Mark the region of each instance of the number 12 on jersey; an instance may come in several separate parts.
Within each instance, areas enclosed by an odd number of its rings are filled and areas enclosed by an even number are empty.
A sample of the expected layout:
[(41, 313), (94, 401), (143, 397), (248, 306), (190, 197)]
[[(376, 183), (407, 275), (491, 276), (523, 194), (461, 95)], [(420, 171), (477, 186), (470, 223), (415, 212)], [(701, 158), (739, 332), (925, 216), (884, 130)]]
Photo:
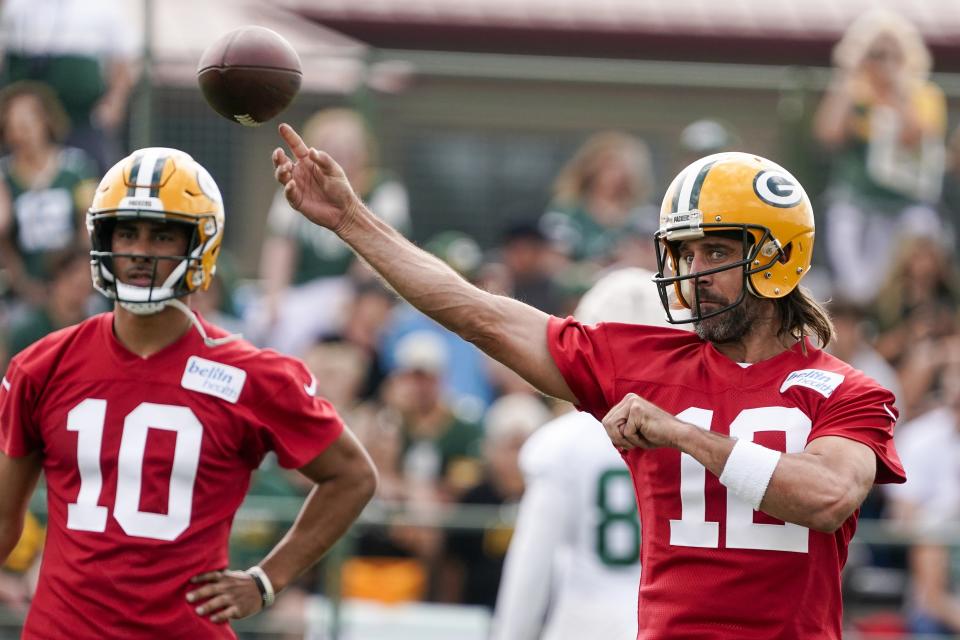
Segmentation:
[[(719, 549), (719, 522), (706, 521), (706, 468), (689, 454), (680, 453), (680, 481), (681, 519), (670, 521), (670, 545)], [(807, 553), (810, 529), (793, 523), (770, 524), (753, 522), (753, 507), (729, 492), (726, 496), (725, 548), (786, 551)], [(791, 407), (762, 407), (743, 410), (730, 425), (729, 433), (731, 437), (752, 441), (756, 433), (762, 431), (778, 431), (785, 434), (786, 453), (798, 453), (804, 449), (812, 424), (809, 418), (799, 409)], [(714, 411), (691, 406), (676, 417), (706, 430), (710, 429)]]

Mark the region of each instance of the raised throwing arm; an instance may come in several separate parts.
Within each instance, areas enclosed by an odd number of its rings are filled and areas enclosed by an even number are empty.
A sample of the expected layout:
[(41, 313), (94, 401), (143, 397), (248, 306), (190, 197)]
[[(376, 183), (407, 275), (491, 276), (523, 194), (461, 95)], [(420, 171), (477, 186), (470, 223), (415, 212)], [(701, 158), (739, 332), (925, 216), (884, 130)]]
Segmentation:
[(488, 293), (470, 284), (439, 259), (415, 246), (389, 225), (371, 213), (352, 189), (343, 171), (328, 154), (308, 147), (290, 126), (280, 125), (280, 134), (294, 155), (292, 160), (279, 147), (273, 154), (275, 175), (291, 205), (314, 223), (331, 229), (388, 282), (397, 293), (419, 310), (515, 371), (544, 393), (569, 401), (575, 400), (548, 350), (546, 338), (548, 315), (530, 306), (513, 299)]

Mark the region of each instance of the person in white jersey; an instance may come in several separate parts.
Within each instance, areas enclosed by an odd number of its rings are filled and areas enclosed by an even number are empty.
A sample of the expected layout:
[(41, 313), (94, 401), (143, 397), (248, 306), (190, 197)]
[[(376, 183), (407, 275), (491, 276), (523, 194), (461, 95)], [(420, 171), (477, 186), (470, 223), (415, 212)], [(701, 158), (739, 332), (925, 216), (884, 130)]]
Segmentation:
[[(639, 576), (640, 526), (628, 468), (608, 438), (601, 424), (588, 413), (574, 411), (556, 418), (535, 432), (521, 450), (520, 461), (526, 484), (497, 599), (491, 640), (576, 640), (592, 637), (608, 640), (633, 640), (637, 634), (637, 603)], [(573, 315), (584, 324), (608, 321), (667, 326), (651, 271), (627, 267), (607, 274), (584, 296)]]

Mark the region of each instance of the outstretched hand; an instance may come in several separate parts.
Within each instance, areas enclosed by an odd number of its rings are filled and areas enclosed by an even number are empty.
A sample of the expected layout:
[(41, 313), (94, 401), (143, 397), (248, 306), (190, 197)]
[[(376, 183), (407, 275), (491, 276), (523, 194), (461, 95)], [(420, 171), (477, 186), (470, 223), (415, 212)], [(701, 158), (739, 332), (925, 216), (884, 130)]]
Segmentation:
[(349, 183), (343, 170), (327, 153), (307, 146), (297, 132), (287, 124), (280, 124), (279, 133), (293, 154), (293, 160), (279, 147), (274, 150), (272, 157), (277, 181), (284, 187), (284, 194), (290, 205), (316, 224), (337, 231), (342, 229), (360, 202)]

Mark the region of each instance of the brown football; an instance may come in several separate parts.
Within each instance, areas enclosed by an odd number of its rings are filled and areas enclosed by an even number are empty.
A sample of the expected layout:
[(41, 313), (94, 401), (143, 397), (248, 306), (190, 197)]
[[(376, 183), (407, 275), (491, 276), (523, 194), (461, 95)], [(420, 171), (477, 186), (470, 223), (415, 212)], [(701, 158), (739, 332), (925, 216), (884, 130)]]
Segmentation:
[(302, 78), (302, 69), (299, 57), (289, 42), (276, 32), (260, 26), (245, 26), (227, 33), (211, 44), (201, 56), (197, 72), (200, 89), (208, 104), (220, 115), (246, 126), (257, 126), (279, 114), (288, 106), (299, 90)]

